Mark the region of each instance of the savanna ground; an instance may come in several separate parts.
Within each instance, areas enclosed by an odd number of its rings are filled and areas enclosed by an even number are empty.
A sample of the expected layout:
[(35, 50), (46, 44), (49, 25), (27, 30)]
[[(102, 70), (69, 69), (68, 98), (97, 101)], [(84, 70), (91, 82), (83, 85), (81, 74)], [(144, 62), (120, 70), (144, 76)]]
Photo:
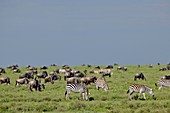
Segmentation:
[[(30, 92), (27, 85), (23, 85), (19, 87), (15, 87), (15, 80), (18, 79), (19, 74), (13, 74), (9, 69), (5, 69), (7, 73), (0, 76), (0, 77), (7, 76), (11, 78), (11, 84), (9, 85), (4, 84), (0, 84), (0, 113), (40, 113), (44, 112), (51, 113), (63, 112), (74, 113), (78, 112), (78, 113), (82, 112), (87, 113), (96, 113), (100, 112), (107, 113), (150, 113), (148, 112), (157, 113), (170, 113), (170, 87), (163, 88), (159, 91), (155, 84), (158, 80), (162, 76), (170, 74), (170, 71), (159, 71), (159, 67), (163, 67), (166, 65), (154, 65), (153, 68), (150, 68), (146, 65), (144, 65), (139, 68), (138, 66), (126, 66), (128, 69), (128, 71), (117, 71), (117, 65), (112, 69), (113, 73), (114, 73), (112, 77), (105, 77), (107, 82), (109, 86), (109, 91), (105, 92), (102, 88), (98, 92), (95, 88), (95, 85), (90, 85), (88, 86), (90, 93), (90, 97), (95, 99), (91, 101), (79, 100), (80, 93), (70, 93), (71, 100), (65, 100), (65, 89), (66, 81), (63, 80), (64, 75), (60, 74), (62, 77), (62, 81), (57, 81), (53, 84), (49, 83), (46, 83), (46, 89), (41, 92), (36, 91)], [(126, 93), (130, 84), (137, 83), (146, 85), (154, 89), (155, 96), (154, 100), (150, 94), (146, 93), (146, 100), (143, 100), (143, 97), (141, 97), (137, 100), (133, 99), (134, 100), (129, 101), (127, 93)], [(140, 80), (134, 81), (134, 75), (139, 72), (144, 72), (147, 81)], [(85, 69), (89, 70), (93, 70), (94, 66), (89, 68), (86, 66), (73, 66), (70, 68), (74, 68), (81, 71)], [(58, 67), (49, 67), (47, 71), (49, 72), (62, 67), (56, 66)], [(18, 68), (24, 73), (27, 69), (23, 67)], [(95, 76), (99, 77), (102, 75), (98, 74)], [(87, 77), (88, 76), (93, 75), (88, 73)], [(133, 96), (137, 95), (137, 93), (134, 93)], [(106, 66), (100, 66), (104, 68)]]

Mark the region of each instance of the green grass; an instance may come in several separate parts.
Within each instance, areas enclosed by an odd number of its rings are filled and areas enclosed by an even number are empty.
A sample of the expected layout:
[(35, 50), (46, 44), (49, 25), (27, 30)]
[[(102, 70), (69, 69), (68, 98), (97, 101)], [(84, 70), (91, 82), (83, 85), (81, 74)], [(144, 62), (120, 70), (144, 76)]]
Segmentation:
[[(90, 93), (90, 97), (95, 99), (91, 101), (86, 101), (78, 99), (80, 95), (79, 93), (70, 93), (71, 100), (65, 100), (65, 87), (66, 81), (63, 80), (64, 75), (60, 74), (62, 76), (62, 81), (57, 81), (53, 84), (49, 83), (46, 84), (46, 89), (41, 92), (31, 92), (28, 90), (28, 86), (24, 85), (15, 88), (15, 80), (18, 78), (19, 74), (14, 74), (8, 69), (6, 69), (7, 73), (0, 76), (7, 76), (11, 78), (11, 84), (9, 85), (4, 84), (0, 84), (0, 90), (1, 88), (0, 97), (0, 113), (40, 113), (44, 112), (51, 113), (61, 112), (75, 113), (79, 113), (83, 112), (88, 113), (96, 113), (100, 112), (109, 113), (146, 113), (150, 112), (155, 113), (170, 113), (170, 88), (162, 88), (159, 92), (157, 87), (154, 85), (160, 77), (170, 73), (170, 71), (159, 71), (159, 67), (164, 67), (165, 65), (158, 66), (154, 64), (153, 68), (149, 68), (145, 64), (139, 68), (136, 66), (127, 66), (128, 70), (127, 72), (121, 71), (117, 71), (117, 66), (114, 66), (113, 71), (114, 75), (111, 77), (106, 77), (107, 82), (109, 86), (109, 91), (107, 92), (101, 89), (98, 92), (95, 88), (95, 85), (88, 86)], [(134, 100), (130, 101), (128, 99), (127, 91), (130, 84), (137, 83), (146, 85), (154, 89), (155, 96), (155, 100), (146, 92), (146, 100), (142, 100), (143, 97), (137, 100), (133, 99)], [(134, 76), (137, 72), (142, 72), (145, 74), (147, 81), (140, 80), (136, 81), (133, 80)], [(94, 66), (90, 68), (81, 66), (73, 66), (71, 67), (81, 71), (84, 71), (86, 68), (89, 71), (94, 69)], [(49, 67), (48, 72), (50, 72), (53, 70), (61, 67)], [(20, 67), (21, 71), (24, 73), (27, 69), (24, 67)], [(134, 93), (133, 96), (137, 95), (137, 93)], [(101, 76), (98, 73), (97, 77)], [(106, 66), (101, 66), (104, 67)], [(95, 74), (90, 74), (93, 75)]]

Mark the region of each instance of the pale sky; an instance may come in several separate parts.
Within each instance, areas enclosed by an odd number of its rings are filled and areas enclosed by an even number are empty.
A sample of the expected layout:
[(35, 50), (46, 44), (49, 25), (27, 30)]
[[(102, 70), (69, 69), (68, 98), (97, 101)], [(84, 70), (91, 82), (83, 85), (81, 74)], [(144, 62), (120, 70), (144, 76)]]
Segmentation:
[(155, 64), (159, 62), (162, 64), (166, 64), (170, 62), (170, 53), (169, 49), (170, 45), (170, 0), (143, 0), (139, 1), (133, 0), (0, 0), (0, 67), (7, 66), (13, 64), (17, 64), (21, 66), (31, 65), (40, 66), (45, 65), (47, 66), (53, 63), (60, 65), (66, 64), (71, 65), (91, 64), (94, 65), (105, 65), (117, 63), (124, 65), (151, 64)]

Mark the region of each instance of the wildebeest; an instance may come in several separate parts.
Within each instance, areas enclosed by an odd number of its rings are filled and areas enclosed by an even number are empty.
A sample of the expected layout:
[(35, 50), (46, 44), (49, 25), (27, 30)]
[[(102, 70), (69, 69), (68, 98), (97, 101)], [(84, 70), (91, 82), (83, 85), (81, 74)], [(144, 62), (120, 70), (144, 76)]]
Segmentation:
[(67, 84), (77, 84), (81, 83), (81, 80), (79, 78), (75, 77), (72, 77), (67, 79)]
[(122, 66), (118, 66), (117, 69), (118, 70), (120, 70), (127, 71), (127, 67)]
[(86, 84), (87, 85), (91, 83), (95, 83), (97, 79), (97, 77), (95, 76), (87, 76), (85, 77), (84, 77), (80, 79), (82, 84)]
[(46, 66), (42, 66), (41, 65), (40, 70), (44, 70), (49, 68)]
[(55, 80), (61, 80), (61, 76), (57, 75), (52, 75), (45, 77), (44, 82), (44, 83), (51, 82), (53, 84)]
[(92, 74), (99, 74), (100, 72), (100, 70), (98, 69), (96, 70), (92, 70), (91, 69), (90, 74), (94, 73)]
[(108, 69), (113, 69), (113, 65), (109, 65), (105, 68)]
[(47, 71), (43, 71), (43, 72), (37, 74), (37, 77), (40, 78), (44, 78), (48, 76), (48, 75)]
[(3, 83), (10, 84), (10, 78), (8, 77), (4, 77), (0, 78), (0, 83), (2, 84)]
[(165, 79), (170, 79), (170, 75), (166, 75), (161, 78)]
[(169, 64), (168, 63), (166, 67), (168, 71), (169, 69), (170, 71), (170, 63)]
[(27, 78), (20, 78), (16, 80), (16, 82), (15, 86), (17, 86), (21, 84), (28, 84), (30, 80)]
[(160, 71), (166, 71), (168, 69), (165, 67), (163, 67), (158, 70)]
[(13, 72), (14, 73), (21, 73), (20, 69), (16, 68), (18, 69), (14, 69)]
[(107, 76), (111, 77), (112, 74), (111, 69), (101, 69), (100, 72), (102, 75), (103, 76)]
[(5, 75), (6, 72), (4, 68), (0, 68), (0, 74), (4, 73)]
[(43, 83), (42, 85), (40, 79), (34, 78), (36, 79), (32, 80), (28, 83), (29, 89), (31, 91), (33, 91), (34, 88), (37, 92), (37, 89), (39, 91), (43, 91), (41, 90), (45, 89), (45, 85)]
[(146, 81), (146, 79), (143, 73), (137, 73), (134, 78), (134, 81), (138, 80), (136, 79), (141, 79)]
[(24, 78), (33, 79), (34, 77), (34, 73), (35, 75), (34, 71), (26, 71), (25, 73), (20, 75), (19, 78)]
[(96, 89), (99, 90), (99, 88), (103, 88), (105, 92), (106, 91), (110, 89), (109, 88), (108, 85), (104, 77), (103, 76), (99, 78), (98, 78), (96, 82)]

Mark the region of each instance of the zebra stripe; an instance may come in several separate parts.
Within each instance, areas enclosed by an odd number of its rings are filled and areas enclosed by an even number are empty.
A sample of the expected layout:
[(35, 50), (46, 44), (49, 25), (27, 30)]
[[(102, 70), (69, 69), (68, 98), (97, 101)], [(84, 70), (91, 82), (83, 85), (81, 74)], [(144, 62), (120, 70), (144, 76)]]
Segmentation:
[(140, 84), (132, 84), (129, 86), (129, 90), (126, 92), (129, 93), (129, 98), (131, 101), (131, 96), (133, 93), (134, 92), (139, 92), (139, 97), (140, 97), (142, 93), (145, 100), (146, 99), (145, 94), (145, 92), (147, 92), (151, 94), (153, 97), (154, 95), (154, 94), (151, 88), (148, 87), (144, 85)]
[(83, 100), (85, 96), (86, 100), (88, 100), (88, 89), (85, 85), (78, 83), (80, 84), (67, 84), (66, 87), (66, 93), (65, 91), (66, 100), (69, 99), (69, 94), (70, 96), (71, 91), (74, 92), (80, 92), (81, 95), (79, 96), (83, 96)]
[(160, 85), (159, 90), (163, 87), (170, 87), (170, 80), (169, 79), (165, 79), (161, 78), (162, 79), (158, 80), (158, 84)]

